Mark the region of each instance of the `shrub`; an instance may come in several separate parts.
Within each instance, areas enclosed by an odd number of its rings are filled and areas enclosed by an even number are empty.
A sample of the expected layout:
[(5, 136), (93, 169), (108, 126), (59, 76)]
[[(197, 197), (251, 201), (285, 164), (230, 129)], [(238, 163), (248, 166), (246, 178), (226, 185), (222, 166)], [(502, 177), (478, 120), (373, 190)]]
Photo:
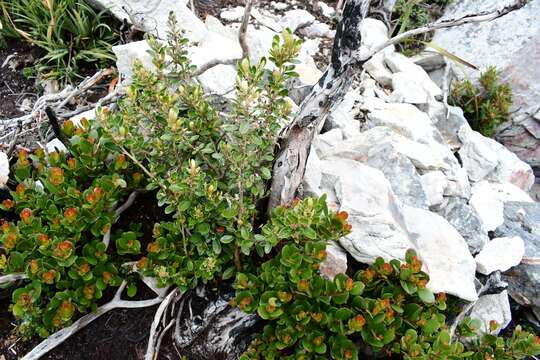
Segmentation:
[[(256, 242), (257, 202), (267, 194), (266, 183), (270, 178), (274, 147), (280, 123), (287, 119), (291, 108), (285, 97), (288, 91), (283, 87), (286, 80), (296, 75), (292, 63), (300, 48), (300, 43), (286, 30), (281, 37), (275, 36), (270, 54), (273, 70), (269, 70), (264, 58), (256, 65), (245, 59), (239, 63), (235, 97), (228, 112), (217, 112), (208, 102), (200, 85), (192, 79), (194, 67), (189, 63), (185, 46), (186, 42), (177, 31), (176, 20), (171, 18), (168, 45), (149, 39), (156, 71), (143, 68), (141, 64), (135, 64), (133, 82), (127, 90), (127, 97), (119, 103), (119, 112), (101, 114), (100, 119), (112, 138), (149, 177), (148, 189), (157, 189), (158, 204), (165, 207), (165, 212), (173, 215), (174, 221), (155, 225), (154, 240), (148, 247), (148, 256), (141, 260), (147, 273), (156, 275), (162, 284), (173, 282), (184, 291), (195, 286), (201, 281), (205, 283), (219, 276), (227, 280), (248, 264)], [(271, 248), (256, 248), (260, 254), (269, 252)]]
[(479, 87), (469, 80), (459, 81), (454, 84), (451, 92), (450, 103), (462, 108), (465, 116), (473, 129), (480, 132), (485, 136), (489, 137), (493, 136), (495, 129), (503, 122), (509, 120), (510, 115), (509, 109), (512, 104), (512, 92), (508, 83), (501, 83), (498, 72), (495, 67), (489, 67), (486, 71), (481, 74), (479, 78)]
[(47, 154), (41, 149), (30, 155), (22, 150), (13, 169), (18, 184), (15, 191), (11, 192), (12, 199), (4, 200), (0, 206), (5, 211), (12, 212), (15, 220), (3, 222), (0, 238), (5, 254), (0, 255), (0, 273), (25, 272), (29, 281), (28, 285), (13, 291), (11, 311), (20, 322), (19, 331), (25, 335), (38, 334), (45, 338), (50, 331), (68, 325), (77, 312), (83, 314), (97, 308), (97, 303), (106, 289), (120, 285), (120, 255), (138, 254), (140, 245), (133, 232), (126, 232), (116, 235), (116, 254), (106, 250), (106, 245), (102, 240), (117, 220), (114, 208), (134, 187), (139, 185), (140, 178), (130, 170), (124, 156), (104, 140), (101, 129), (84, 121), (82, 128), (75, 128), (69, 120), (64, 126), (65, 133), (71, 137), (70, 154), (52, 152)]
[(2, 26), (0, 30), (0, 37), (16, 37), (21, 38), (45, 50), (46, 54), (38, 61), (37, 71), (47, 78), (73, 80), (81, 76), (81, 71), (90, 67), (98, 69), (110, 65), (115, 59), (111, 49), (120, 37), (111, 25), (113, 21), (104, 11), (97, 12), (82, 0), (6, 0), (0, 4), (2, 12), (0, 19)]

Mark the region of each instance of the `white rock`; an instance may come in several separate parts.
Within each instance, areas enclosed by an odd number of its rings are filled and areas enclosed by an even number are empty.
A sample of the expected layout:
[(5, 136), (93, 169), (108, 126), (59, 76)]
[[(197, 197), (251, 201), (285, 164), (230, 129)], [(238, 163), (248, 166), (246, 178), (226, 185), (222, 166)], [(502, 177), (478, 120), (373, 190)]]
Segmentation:
[(221, 19), (228, 21), (240, 21), (242, 18), (244, 14), (244, 7), (240, 6), (239, 6), (232, 8), (221, 11), (220, 16)]
[(314, 22), (315, 18), (312, 14), (305, 10), (301, 9), (297, 9), (295, 10), (291, 10), (287, 11), (283, 17), (278, 23), (284, 28), (289, 28), (294, 33), (299, 27), (303, 27), (308, 25)]
[(331, 18), (335, 15), (335, 9), (324, 2), (323, 1), (319, 1), (317, 4), (321, 13), (324, 17)]
[(210, 33), (216, 33), (226, 37), (231, 40), (236, 41), (238, 40), (238, 31), (230, 26), (226, 26), (221, 23), (220, 20), (213, 16), (208, 15), (205, 20), (205, 24), (207, 28)]
[(404, 220), (412, 243), (424, 265), (424, 270), (431, 276), (427, 287), (436, 293), (444, 292), (461, 298), (468, 301), (473, 301), (478, 298), (474, 284), (476, 264), (463, 237), (442, 217), (429, 211), (405, 206), (403, 210)]
[(356, 91), (351, 91), (346, 93), (341, 103), (337, 104), (331, 112), (326, 121), (326, 126), (330, 128), (339, 128), (343, 131), (343, 135), (346, 140), (360, 133), (360, 123), (355, 118), (359, 111), (355, 106), (361, 97)]
[[(498, 294), (494, 294), (484, 295), (480, 297), (473, 307), (470, 314), (467, 316), (473, 319), (481, 320), (481, 326), (476, 333), (479, 335), (488, 333), (494, 335), (498, 335), (500, 331), (504, 329), (508, 326), (512, 319), (511, 309), (507, 289)], [(490, 321), (495, 321), (499, 326), (493, 332), (490, 328)]]
[(283, 30), (283, 26), (278, 23), (279, 18), (274, 17), (271, 13), (263, 9), (259, 10), (260, 9), (253, 8), (251, 14), (254, 19), (264, 26), (276, 32), (281, 33)]
[(46, 144), (45, 149), (46, 153), (58, 152), (67, 153), (68, 151), (64, 144), (58, 139), (54, 138)]
[(476, 210), (484, 225), (485, 231), (493, 231), (504, 222), (504, 203), (512, 201), (533, 202), (529, 195), (516, 186), (509, 183), (498, 184), (485, 181), (480, 181), (472, 187), (472, 194), (470, 200), (470, 205)]
[(332, 151), (332, 149), (336, 147), (343, 142), (343, 131), (339, 128), (335, 128), (322, 134), (316, 135), (312, 143), (313, 148), (317, 151), (317, 154), (321, 157), (323, 157)]
[[(251, 60), (256, 63), (263, 57), (267, 56), (270, 49), (271, 49), (272, 43), (274, 37), (277, 33), (265, 27), (262, 27), (256, 30), (253, 26), (249, 26), (246, 35), (246, 41), (249, 47)], [(268, 61), (267, 66), (271, 65)]]
[(368, 61), (364, 65), (364, 69), (380, 84), (385, 87), (390, 87), (392, 84), (392, 73), (386, 66), (384, 62), (384, 54), (380, 53), (375, 55)]
[[(319, 192), (329, 194), (330, 203), (334, 195), (340, 210), (349, 212), (349, 221), (352, 225), (352, 233), (340, 239), (340, 244), (356, 259), (361, 262), (372, 263), (379, 255), (388, 260), (394, 258), (403, 259), (406, 250), (412, 246), (407, 237), (406, 233), (399, 223), (399, 205), (389, 183), (380, 171), (352, 160), (340, 158), (330, 158), (319, 163), (320, 175)], [(308, 168), (306, 174), (312, 173)]]
[(505, 237), (495, 238), (486, 244), (480, 253), (475, 258), (477, 265), (477, 271), (482, 274), (488, 275), (495, 271), (499, 271), (503, 272), (520, 263), (524, 255), (525, 251), (524, 242), (521, 237), (516, 236), (514, 237)]
[(286, 3), (280, 2), (274, 2), (272, 1), (271, 3), (273, 8), (277, 10), (284, 10), (288, 8), (290, 6)]
[(407, 103), (412, 104), (427, 104), (434, 96), (428, 92), (424, 85), (426, 83), (414, 73), (408, 72), (399, 72), (392, 75), (392, 84), (393, 92), (390, 98), (391, 102)]
[(229, 65), (225, 65), (221, 64), (214, 67), (205, 72), (201, 75), (197, 77), (206, 93), (224, 95), (234, 90), (237, 76), (237, 72), (235, 66)]
[[(384, 104), (384, 107), (379, 109), (373, 109), (368, 115), (369, 124), (373, 126), (386, 126), (390, 127), (400, 134), (412, 140), (425, 144), (431, 144), (436, 143), (440, 145), (444, 142), (442, 137), (427, 115), (419, 110), (416, 106), (410, 104), (396, 103)], [(448, 149), (447, 153), (454, 157)]]
[(320, 37), (333, 38), (335, 35), (335, 30), (331, 30), (328, 24), (318, 22), (314, 22), (314, 23), (302, 29), (301, 30), (300, 32), (304, 35), (311, 38)]
[(215, 60), (225, 61), (238, 59), (242, 57), (242, 51), (241, 47), (236, 39), (233, 40), (224, 35), (213, 32), (209, 32), (207, 37), (201, 42), (199, 46), (190, 48), (189, 53), (190, 60), (192, 64), (198, 67)]
[[(385, 24), (381, 21), (371, 18), (366, 18), (361, 22), (360, 27), (361, 44), (360, 51), (360, 56), (363, 56), (369, 54), (373, 48), (385, 42), (389, 39), (388, 36), (388, 30)], [(386, 54), (394, 52), (395, 48), (392, 44), (381, 51)]]
[(425, 193), (426, 193), (429, 206), (434, 206), (442, 204), (443, 200), (443, 196), (446, 188), (448, 186), (448, 182), (445, 175), (440, 171), (434, 171), (425, 174), (421, 176), (421, 180)]
[(322, 276), (332, 281), (336, 275), (341, 273), (342, 274), (346, 273), (347, 269), (347, 256), (345, 251), (336, 243), (333, 241), (328, 243), (326, 249), (326, 258), (320, 265), (319, 271)]
[(423, 88), (431, 95), (438, 98), (438, 97), (442, 96), (442, 90), (434, 83), (426, 72), (423, 68), (416, 64), (409, 58), (399, 53), (395, 52), (389, 52), (385, 54), (385, 62), (392, 72), (396, 73), (400, 72), (404, 72), (416, 77), (416, 82), (421, 83)]
[(90, 120), (94, 119), (96, 116), (96, 109), (94, 108), (81, 113), (70, 118), (74, 125), (78, 127), (81, 127), (81, 122), (83, 119)]
[(486, 143), (495, 153), (498, 159), (498, 163), (494, 171), (487, 176), (487, 179), (494, 182), (509, 182), (525, 191), (529, 191), (534, 183), (535, 177), (532, 169), (530, 165), (522, 161), (513, 153), (507, 149), (507, 148), (491, 138), (484, 138)]
[(142, 40), (125, 44), (113, 46), (112, 50), (117, 58), (116, 62), (116, 66), (124, 84), (130, 83), (133, 75), (133, 65), (136, 60), (140, 61), (145, 68), (152, 69), (156, 69), (152, 63), (152, 56), (149, 54), (150, 48), (145, 40)]
[(7, 155), (4, 152), (0, 151), (0, 188), (5, 188), (7, 183), (9, 179), (9, 175), (10, 171), (9, 162)]
[(458, 132), (458, 136), (462, 143), (463, 144), (458, 152), (460, 157), (469, 177), (473, 181), (478, 181), (483, 179), (497, 167), (498, 163), (498, 158), (494, 151), (485, 142), (483, 135), (475, 131), (470, 130), (465, 127), (461, 127)]
[(139, 28), (146, 32), (151, 33), (164, 40), (169, 29), (167, 24), (169, 15), (171, 11), (175, 14), (179, 28), (185, 31), (185, 36), (193, 42), (201, 41), (207, 35), (207, 30), (203, 22), (188, 9), (184, 1), (173, 0), (145, 1), (135, 0), (127, 2), (123, 0), (91, 0), (90, 2), (97, 7), (108, 10), (116, 17), (120, 20), (126, 19), (130, 23), (135, 22)]

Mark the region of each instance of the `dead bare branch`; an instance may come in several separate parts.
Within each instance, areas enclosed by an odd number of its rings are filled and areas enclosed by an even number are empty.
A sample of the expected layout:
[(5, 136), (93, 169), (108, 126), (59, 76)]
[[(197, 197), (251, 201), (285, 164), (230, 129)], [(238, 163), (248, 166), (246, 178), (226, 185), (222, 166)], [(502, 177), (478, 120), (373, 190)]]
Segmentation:
[(27, 275), (24, 273), (12, 273), (14, 274), (9, 274), (1, 276), (0, 277), (0, 285), (4, 285), (20, 280), (27, 279)]

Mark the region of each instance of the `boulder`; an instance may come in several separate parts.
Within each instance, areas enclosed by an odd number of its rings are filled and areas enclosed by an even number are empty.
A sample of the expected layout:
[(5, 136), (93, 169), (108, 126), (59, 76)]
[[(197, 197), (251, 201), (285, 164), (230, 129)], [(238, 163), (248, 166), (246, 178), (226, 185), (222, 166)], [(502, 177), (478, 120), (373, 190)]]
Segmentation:
[(240, 6), (236, 6), (236, 7), (223, 10), (219, 15), (221, 19), (228, 21), (239, 21), (243, 18), (244, 12), (244, 7)]
[(444, 207), (438, 211), (438, 214), (444, 217), (461, 235), (466, 241), (470, 251), (473, 254), (478, 253), (486, 245), (489, 240), (486, 230), (481, 219), (475, 210), (469, 205), (465, 199), (454, 197), (450, 197)]
[(0, 151), (0, 189), (1, 189), (5, 188), (7, 183), (9, 179), (10, 168), (9, 164), (9, 160), (6, 154), (2, 151)]
[(348, 139), (360, 133), (360, 122), (354, 118), (360, 113), (356, 106), (357, 102), (360, 101), (361, 97), (356, 91), (350, 91), (345, 94), (343, 99), (340, 103), (336, 105), (327, 118), (324, 125), (324, 129), (330, 129), (339, 128), (342, 130), (344, 138)]
[(384, 54), (380, 53), (375, 55), (368, 61), (364, 65), (364, 69), (381, 85), (388, 88), (392, 86), (392, 82), (393, 76), (392, 72), (387, 68), (384, 62)]
[(392, 75), (392, 86), (393, 92), (389, 101), (413, 104), (427, 104), (433, 96), (425, 86), (424, 82), (415, 73), (409, 72), (397, 72)]
[[(530, 0), (520, 9), (491, 21), (438, 30), (435, 33), (433, 42), (460, 57), (478, 66), (483, 70), (490, 66), (495, 66), (501, 74), (502, 80), (510, 84), (513, 94), (513, 119), (499, 128), (496, 138), (511, 151), (538, 171), (540, 170), (540, 119), (535, 118), (538, 108), (538, 100), (540, 96), (540, 69), (537, 65), (540, 58), (540, 44), (537, 40), (540, 35), (540, 0)], [(513, 0), (487, 1), (467, 0), (458, 0), (447, 7), (443, 18), (448, 19), (485, 11), (489, 11), (514, 3)], [(450, 63), (458, 77), (476, 79), (480, 74), (456, 63)]]
[(424, 269), (429, 275), (430, 279), (428, 286), (434, 293), (444, 292), (472, 302), (478, 298), (475, 286), (475, 275), (476, 265), (474, 259), (470, 253), (467, 244), (461, 235), (442, 217), (430, 211), (404, 206), (403, 210), (404, 222), (408, 232), (411, 243), (423, 262)]
[(536, 307), (537, 311), (540, 307), (540, 269), (537, 258), (540, 258), (540, 203), (536, 202), (506, 202), (504, 208), (504, 223), (495, 230), (495, 236), (502, 237), (517, 236), (523, 239), (525, 246), (525, 252), (524, 257), (519, 265), (512, 268), (503, 274), (503, 278), (508, 284), (508, 290), (511, 297), (522, 305)]
[[(510, 304), (507, 290), (505, 290), (500, 293), (494, 294), (483, 295), (477, 300), (468, 316), (472, 319), (480, 320), (481, 326), (477, 331), (477, 335), (487, 334), (498, 335), (500, 331), (504, 329), (508, 326), (512, 319)], [(496, 329), (492, 331), (490, 324), (494, 320), (498, 325)]]
[(503, 237), (495, 238), (488, 242), (475, 258), (477, 266), (477, 271), (482, 274), (488, 275), (495, 271), (499, 271), (503, 272), (520, 263), (523, 257), (525, 250), (523, 240), (518, 236), (514, 236), (512, 237)]
[(101, 9), (107, 9), (122, 22), (125, 18), (130, 23), (135, 25), (137, 29), (150, 33), (162, 39), (165, 38), (169, 29), (168, 24), (169, 13), (173, 12), (176, 17), (179, 28), (184, 31), (187, 38), (194, 42), (201, 41), (207, 34), (207, 30), (203, 22), (188, 9), (185, 1), (171, 0), (154, 0), (150, 1), (134, 0), (127, 2), (120, 0), (90, 0), (91, 4)]
[[(388, 29), (382, 21), (371, 18), (366, 18), (361, 22), (360, 27), (360, 32), (361, 46), (359, 51), (361, 56), (365, 54), (369, 54), (374, 47), (381, 44), (385, 42), (389, 39), (388, 33)], [(382, 53), (389, 54), (394, 52), (395, 48), (392, 44), (381, 51)]]
[(333, 38), (335, 35), (335, 30), (331, 30), (329, 25), (324, 23), (316, 22), (314, 22), (314, 23), (298, 31), (301, 33), (301, 34), (310, 38), (319, 37)]
[(349, 212), (349, 221), (353, 228), (352, 233), (340, 239), (340, 243), (356, 260), (366, 263), (372, 263), (378, 256), (389, 260), (393, 258), (403, 259), (406, 250), (412, 247), (406, 232), (400, 223), (400, 205), (388, 181), (380, 171), (353, 160), (336, 157), (321, 161), (322, 178), (321, 185), (325, 193), (334, 192), (339, 205), (339, 210)]

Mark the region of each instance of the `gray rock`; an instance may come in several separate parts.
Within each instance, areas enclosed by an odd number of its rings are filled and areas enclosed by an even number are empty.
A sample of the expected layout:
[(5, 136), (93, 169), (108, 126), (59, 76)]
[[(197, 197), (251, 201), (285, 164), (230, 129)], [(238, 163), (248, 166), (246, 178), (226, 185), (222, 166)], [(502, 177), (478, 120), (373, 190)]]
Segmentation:
[(446, 62), (444, 56), (437, 52), (431, 51), (424, 51), (410, 58), (416, 64), (420, 66), (427, 72), (439, 69), (445, 66)]
[(483, 223), (474, 209), (467, 204), (466, 200), (454, 197), (449, 197), (446, 206), (442, 209), (438, 211), (439, 215), (443, 216), (464, 238), (472, 254), (478, 253), (487, 243), (489, 240), (486, 229), (484, 228)]
[[(540, 96), (540, 69), (537, 65), (540, 58), (540, 42), (536, 40), (540, 37), (540, 0), (530, 0), (520, 9), (492, 21), (472, 24), (436, 31), (433, 42), (462, 58), (484, 69), (488, 66), (495, 65), (501, 75), (503, 81), (509, 82), (513, 92), (513, 107), (516, 111), (511, 122), (501, 127), (496, 136), (508, 149), (535, 168), (540, 169), (540, 121), (534, 118)], [(492, 10), (515, 2), (511, 0), (488, 1), (460, 0), (452, 3), (446, 10), (444, 18), (454, 18), (469, 14)], [(469, 77), (475, 79), (480, 74), (457, 64), (451, 64), (455, 73), (461, 78)]]
[(365, 163), (370, 166), (381, 171), (390, 182), (393, 191), (402, 203), (411, 206), (427, 209), (429, 205), (427, 195), (421, 179), (414, 165), (409, 158), (396, 150), (391, 143), (385, 143), (371, 148), (367, 154)]
[(495, 230), (495, 235), (500, 237), (509, 236), (518, 236), (523, 239), (525, 246), (525, 254), (521, 264), (504, 273), (503, 279), (509, 283), (508, 291), (511, 297), (519, 303), (527, 306), (540, 307), (540, 268), (533, 260), (540, 258), (540, 203), (536, 202), (506, 202), (504, 208), (504, 223)]
[(318, 22), (314, 22), (314, 23), (298, 31), (303, 35), (311, 38), (318, 37), (333, 38), (335, 35), (335, 30), (331, 30), (328, 24)]
[(458, 135), (458, 131), (462, 128), (470, 129), (470, 126), (464, 116), (462, 108), (451, 106), (446, 107), (442, 102), (432, 101), (427, 104), (419, 107), (420, 109), (426, 112), (443, 137), (447, 145), (454, 151), (458, 150), (463, 145)]
[[(477, 330), (477, 335), (486, 334), (498, 335), (500, 331), (504, 329), (508, 326), (512, 319), (510, 304), (507, 290), (505, 290), (500, 293), (496, 294), (482, 295), (474, 305), (468, 316), (473, 319), (481, 320), (481, 327)], [(490, 327), (490, 321), (494, 321), (499, 325), (493, 332)]]

